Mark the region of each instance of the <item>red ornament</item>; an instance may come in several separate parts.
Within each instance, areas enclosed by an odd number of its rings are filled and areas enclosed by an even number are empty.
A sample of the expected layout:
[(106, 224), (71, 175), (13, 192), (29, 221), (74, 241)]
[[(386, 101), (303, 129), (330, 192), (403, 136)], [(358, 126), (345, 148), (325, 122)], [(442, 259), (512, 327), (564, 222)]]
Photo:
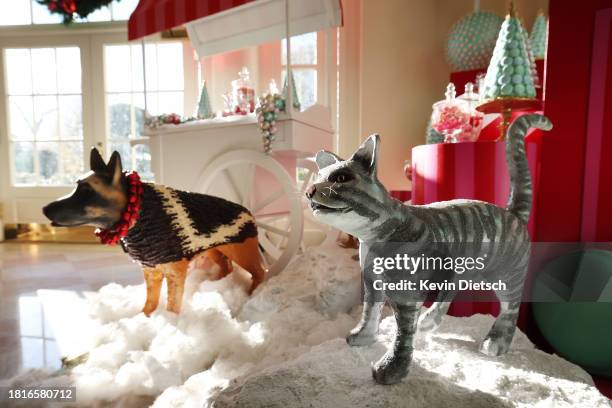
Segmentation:
[(51, 1), (51, 2), (47, 4), (48, 10), (52, 12), (56, 10), (58, 5), (57, 4), (55, 1)]
[(62, 0), (62, 7), (66, 13), (71, 14), (72, 14), (76, 11), (77, 7), (77, 6), (74, 0)]
[(143, 190), (139, 175), (134, 171), (125, 174), (128, 180), (129, 185), (127, 198), (128, 204), (119, 221), (110, 228), (102, 229), (100, 228), (96, 229), (95, 234), (103, 244), (114, 245), (118, 243), (120, 239), (126, 236), (131, 228), (138, 218), (141, 204)]

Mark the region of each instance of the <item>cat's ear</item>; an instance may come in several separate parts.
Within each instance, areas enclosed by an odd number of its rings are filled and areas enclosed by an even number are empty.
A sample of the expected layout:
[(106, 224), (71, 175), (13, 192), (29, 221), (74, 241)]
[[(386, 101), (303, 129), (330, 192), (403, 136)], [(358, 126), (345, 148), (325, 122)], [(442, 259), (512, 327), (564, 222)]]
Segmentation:
[(107, 168), (105, 163), (98, 150), (94, 147), (92, 147), (90, 154), (90, 170), (94, 172), (95, 173), (105, 172)]
[(315, 159), (318, 169), (322, 169), (338, 162), (342, 161), (342, 159), (333, 153), (326, 151), (322, 150), (316, 153)]
[(107, 170), (112, 176), (112, 185), (119, 185), (121, 179), (122, 173), (122, 164), (120, 155), (117, 151), (113, 151), (111, 156), (107, 165)]
[(373, 176), (376, 176), (376, 170), (378, 153), (380, 141), (380, 136), (377, 134), (371, 134), (361, 145), (353, 155), (350, 160), (358, 163), (368, 172)]

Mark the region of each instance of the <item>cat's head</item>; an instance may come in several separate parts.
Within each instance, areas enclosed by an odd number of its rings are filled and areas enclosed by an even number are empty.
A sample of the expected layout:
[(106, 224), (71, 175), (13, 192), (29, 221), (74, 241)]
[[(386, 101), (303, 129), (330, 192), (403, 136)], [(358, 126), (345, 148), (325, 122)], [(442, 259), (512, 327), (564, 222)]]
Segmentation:
[(377, 179), (376, 172), (380, 139), (379, 135), (374, 134), (367, 139), (347, 161), (328, 151), (319, 151), (316, 156), (316, 163), (319, 169), (318, 173), (313, 183), (305, 193), (315, 217), (332, 226), (353, 235), (360, 237), (379, 223), (388, 194), (384, 187)]

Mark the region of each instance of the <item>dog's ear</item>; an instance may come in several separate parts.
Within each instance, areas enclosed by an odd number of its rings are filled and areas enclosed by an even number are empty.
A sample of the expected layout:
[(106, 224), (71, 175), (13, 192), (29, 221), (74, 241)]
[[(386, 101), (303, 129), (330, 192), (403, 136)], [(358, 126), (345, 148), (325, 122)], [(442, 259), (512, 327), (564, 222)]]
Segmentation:
[(113, 151), (111, 156), (107, 165), (107, 170), (112, 176), (112, 185), (119, 185), (121, 180), (122, 172), (122, 164), (120, 155), (117, 151)]
[(106, 172), (107, 168), (106, 164), (100, 154), (98, 150), (94, 147), (92, 147), (90, 154), (90, 169), (95, 173)]
[(316, 153), (315, 159), (318, 169), (322, 169), (343, 160), (333, 153), (323, 150)]
[(376, 170), (378, 153), (380, 141), (380, 136), (377, 134), (371, 134), (362, 144), (353, 155), (350, 160), (354, 161), (358, 163), (370, 174), (374, 177), (376, 177)]

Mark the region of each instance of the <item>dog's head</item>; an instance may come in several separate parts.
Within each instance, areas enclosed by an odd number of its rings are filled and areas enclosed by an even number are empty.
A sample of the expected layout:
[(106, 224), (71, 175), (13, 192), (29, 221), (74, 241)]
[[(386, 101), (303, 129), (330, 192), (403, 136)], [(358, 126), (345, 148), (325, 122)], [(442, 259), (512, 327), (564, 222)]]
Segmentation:
[(384, 187), (377, 179), (376, 172), (380, 137), (372, 134), (347, 161), (330, 152), (324, 151), (317, 152), (316, 163), (319, 169), (316, 179), (306, 192), (314, 216), (338, 229), (359, 237), (365, 232), (377, 225), (385, 212), (384, 205), (388, 194)]
[(75, 226), (87, 224), (103, 228), (107, 228), (119, 221), (127, 204), (127, 181), (122, 172), (122, 165), (119, 153), (115, 151), (111, 156), (109, 162), (105, 163), (97, 149), (92, 147), (90, 158), (90, 165), (91, 171), (82, 178), (76, 182), (76, 187), (72, 193), (49, 204), (43, 208), (44, 215), (51, 220), (53, 226)]

